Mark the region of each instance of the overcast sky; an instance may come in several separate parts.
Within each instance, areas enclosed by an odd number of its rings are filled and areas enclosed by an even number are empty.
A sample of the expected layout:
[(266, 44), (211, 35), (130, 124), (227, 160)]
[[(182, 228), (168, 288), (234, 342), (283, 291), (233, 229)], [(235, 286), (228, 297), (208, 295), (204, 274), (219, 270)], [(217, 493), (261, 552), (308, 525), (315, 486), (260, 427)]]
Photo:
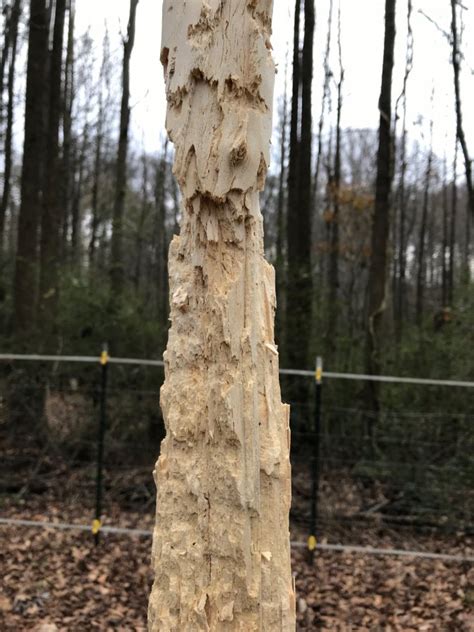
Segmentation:
[[(454, 121), (453, 84), (449, 45), (445, 37), (418, 10), (424, 11), (446, 31), (450, 28), (450, 0), (413, 0), (414, 67), (408, 88), (409, 119), (409, 131), (413, 138), (426, 137), (431, 115), (430, 97), (433, 88), (435, 92), (434, 120), (435, 150), (440, 154), (454, 143)], [(343, 127), (376, 127), (378, 123), (377, 103), (380, 85), (383, 45), (384, 0), (341, 0), (342, 28), (342, 52), (345, 71)], [(161, 30), (161, 0), (140, 0), (138, 5), (136, 41), (132, 64), (132, 121), (134, 138), (152, 152), (157, 150), (162, 143), (165, 109), (162, 70), (159, 62)], [(77, 0), (77, 24), (79, 33), (89, 27), (99, 47), (103, 36), (104, 24), (108, 24), (113, 48), (119, 46), (119, 36), (126, 31), (129, 0)], [(465, 32), (463, 47), (465, 58), (462, 90), (466, 128), (474, 155), (474, 79), (470, 68), (474, 68), (474, 38), (469, 35), (474, 33), (474, 7), (464, 12)], [(285, 59), (292, 36), (293, 0), (275, 0), (273, 30), (274, 55), (279, 69), (276, 96), (283, 92)], [(319, 119), (323, 77), (323, 54), (326, 37), (329, 0), (316, 0), (317, 23), (315, 40), (314, 101), (314, 116)], [(400, 92), (404, 70), (406, 43), (406, 16), (407, 0), (398, 0), (397, 43), (394, 100)], [(334, 72), (337, 72), (336, 41), (336, 29), (338, 0), (334, 0)]]

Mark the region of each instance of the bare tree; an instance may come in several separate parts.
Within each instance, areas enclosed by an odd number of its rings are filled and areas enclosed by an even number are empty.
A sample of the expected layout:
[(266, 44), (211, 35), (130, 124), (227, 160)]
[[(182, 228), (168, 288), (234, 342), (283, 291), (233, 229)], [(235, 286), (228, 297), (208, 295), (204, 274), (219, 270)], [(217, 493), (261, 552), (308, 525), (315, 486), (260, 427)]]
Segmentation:
[(458, 148), (458, 140), (456, 135), (453, 164), (453, 171), (451, 191), (451, 205), (450, 228), (449, 258), (448, 287), (449, 305), (452, 306), (454, 302), (455, 251), (456, 243), (457, 211), (458, 202), (457, 181), (457, 170)]
[[(301, 65), (300, 37), (302, 0), (295, 0), (293, 35), (292, 84), (289, 144), (289, 157), (287, 189), (286, 235), (287, 239), (287, 286), (295, 272), (292, 271), (296, 264), (294, 260), (297, 249), (297, 239), (294, 218), (298, 202), (299, 170), (300, 138), (299, 133), (300, 129)], [(291, 309), (289, 305), (294, 299), (287, 291), (286, 302), (287, 313), (285, 319), (287, 329), (292, 327), (288, 318)], [(289, 348), (292, 343), (289, 340), (283, 351), (286, 359), (289, 352)]]
[(72, 134), (73, 114), (73, 110), (75, 95), (74, 75), (75, 55), (74, 47), (75, 41), (75, 5), (74, 0), (68, 0), (68, 10), (69, 16), (68, 25), (67, 48), (64, 72), (64, 84), (62, 94), (62, 118), (63, 136), (61, 166), (62, 173), (61, 178), (61, 202), (63, 210), (62, 245), (62, 258), (64, 259), (67, 241), (72, 202), (72, 182), (71, 173), (74, 169), (73, 158), (74, 151)]
[(449, 235), (448, 220), (449, 210), (448, 191), (447, 158), (445, 153), (443, 164), (442, 204), (442, 240), (441, 253), (442, 257), (441, 266), (442, 284), (441, 305), (442, 309), (448, 306), (449, 288), (449, 282), (448, 275), (449, 269), (448, 264), (449, 242)]
[(140, 209), (136, 226), (135, 261), (134, 283), (137, 293), (140, 289), (141, 285), (144, 251), (144, 233), (148, 216), (150, 212), (150, 206), (148, 198), (149, 176), (149, 163), (147, 155), (144, 151), (141, 159), (142, 167), (142, 187), (140, 205)]
[(336, 145), (335, 149), (334, 172), (329, 193), (331, 197), (332, 207), (330, 226), (331, 231), (328, 284), (328, 313), (327, 344), (328, 354), (334, 352), (336, 348), (336, 341), (338, 317), (339, 275), (339, 254), (340, 246), (339, 233), (341, 185), (341, 118), (343, 101), (342, 100), (342, 91), (344, 79), (344, 70), (342, 60), (341, 25), (341, 10), (339, 4), (338, 17), (338, 45), (339, 67), (339, 79), (337, 85)]
[(102, 164), (104, 144), (105, 128), (105, 111), (107, 106), (106, 99), (104, 95), (104, 83), (107, 87), (110, 82), (110, 48), (109, 37), (107, 29), (103, 39), (102, 52), (102, 59), (99, 78), (98, 89), (98, 108), (96, 124), (94, 158), (92, 191), (91, 208), (91, 230), (88, 250), (91, 273), (94, 273), (95, 259), (100, 221), (100, 184), (102, 172)]
[[(381, 90), (379, 104), (380, 117), (379, 130), (379, 144), (377, 156), (377, 168), (375, 205), (372, 229), (371, 250), (368, 289), (367, 351), (366, 366), (368, 373), (379, 374), (381, 369), (380, 340), (382, 316), (386, 308), (387, 274), (387, 255), (390, 226), (390, 209), (393, 172), (392, 96), (392, 80), (394, 61), (396, 0), (385, 0), (385, 31)], [(375, 381), (369, 384), (370, 404), (374, 410), (378, 410), (378, 390)]]
[[(430, 145), (428, 155), (424, 185), (422, 211), (419, 232), (419, 239), (417, 251), (417, 273), (416, 296), (416, 322), (419, 328), (422, 326), (423, 319), (425, 287), (426, 265), (425, 255), (426, 249), (427, 233), (428, 217), (430, 198), (430, 188), (432, 176), (433, 156), (433, 117), (430, 122)], [(433, 103), (434, 97), (434, 91), (431, 98)]]
[(125, 201), (127, 186), (127, 159), (130, 117), (130, 61), (135, 39), (135, 28), (138, 0), (130, 0), (130, 10), (127, 31), (127, 36), (123, 43), (124, 48), (122, 82), (122, 99), (121, 106), (119, 140), (116, 167), (116, 183), (113, 219), (113, 228), (111, 250), (111, 269), (110, 267), (112, 302), (119, 300), (123, 290), (124, 280), (123, 242), (123, 228)]
[(18, 29), (22, 8), (22, 0), (15, 0), (11, 10), (11, 14), (8, 21), (9, 57), (8, 79), (7, 88), (8, 95), (7, 116), (7, 120), (5, 138), (5, 144), (3, 190), (0, 205), (0, 253), (3, 246), (3, 240), (5, 221), (7, 211), (10, 199), (11, 185), (13, 140), (14, 114), (14, 107), (15, 91), (14, 93), (18, 37)]
[(288, 124), (288, 107), (287, 88), (288, 66), (288, 50), (285, 66), (285, 88), (281, 103), (280, 124), (280, 139), (279, 150), (280, 148), (277, 206), (277, 212), (276, 255), (275, 259), (277, 304), (279, 307), (276, 314), (276, 338), (281, 349), (285, 347), (284, 337), (284, 322), (283, 318), (285, 310), (286, 300), (286, 269), (285, 265), (286, 243), (285, 218), (286, 218), (285, 207), (286, 194), (285, 187), (285, 177), (287, 173), (287, 160), (288, 144), (287, 140)]
[(395, 270), (395, 291), (394, 295), (395, 329), (396, 338), (399, 343), (402, 337), (405, 312), (406, 279), (407, 263), (407, 207), (408, 199), (406, 178), (407, 172), (407, 92), (408, 82), (413, 66), (413, 60), (414, 42), (412, 24), (412, 17), (413, 5), (412, 0), (408, 0), (407, 17), (407, 48), (405, 62), (405, 68), (402, 91), (397, 101), (396, 112), (396, 121), (398, 117), (398, 107), (401, 101), (403, 109), (402, 120), (402, 131), (400, 147), (400, 179), (398, 193), (398, 241), (397, 258)]
[(21, 181), (21, 203), (18, 221), (18, 235), (14, 285), (14, 321), (16, 333), (20, 337), (27, 334), (34, 327), (37, 295), (37, 263), (38, 231), (41, 214), (41, 195), (42, 185), (41, 178), (44, 161), (44, 145), (43, 141), (45, 133), (43, 99), (37, 96), (43, 94), (46, 78), (46, 67), (48, 51), (48, 28), (46, 0), (30, 0), (30, 11), (25, 116), (25, 125), (22, 174)]
[(321, 107), (321, 112), (318, 125), (318, 142), (316, 156), (315, 172), (313, 182), (313, 201), (316, 202), (317, 198), (323, 146), (323, 135), (326, 106), (329, 96), (331, 79), (333, 75), (330, 66), (331, 43), (332, 35), (333, 0), (330, 0), (328, 17), (326, 46), (323, 65), (324, 71), (324, 76), (323, 93)]
[(71, 253), (72, 261), (79, 269), (81, 253), (81, 225), (82, 221), (81, 212), (81, 206), (85, 176), (86, 167), (87, 151), (89, 147), (89, 123), (86, 117), (81, 136), (82, 140), (78, 149), (77, 166), (77, 173), (73, 182), (72, 193), (71, 222)]
[[(300, 111), (301, 77), (300, 33), (301, 11), (301, 4), (302, 0), (295, 0), (294, 24), (293, 33), (292, 86), (290, 125), (289, 152), (289, 161), (287, 190), (288, 202), (288, 209), (296, 207), (298, 187), (299, 139)], [(289, 232), (290, 228), (288, 219), (287, 232)]]
[(452, 61), (454, 76), (456, 119), (457, 136), (462, 152), (464, 159), (467, 193), (468, 191), (468, 201), (471, 217), (474, 217), (474, 186), (472, 174), (472, 162), (469, 152), (466, 139), (463, 121), (461, 90), (460, 82), (461, 66), (461, 55), (459, 43), (459, 36), (457, 20), (457, 8), (462, 6), (458, 0), (450, 0), (451, 4), (451, 14), (452, 18), (451, 25)]
[(167, 260), (169, 242), (166, 223), (166, 192), (168, 181), (168, 139), (166, 139), (163, 148), (162, 153), (156, 165), (154, 195), (155, 200), (154, 245), (154, 269), (156, 282), (157, 300), (157, 309), (158, 319), (161, 325), (162, 338), (160, 341), (164, 346), (166, 342), (165, 337), (167, 330), (168, 316), (169, 312), (168, 297), (169, 292), (168, 277), (168, 265)]
[[(309, 348), (307, 342), (310, 337), (309, 327), (311, 322), (312, 302), (311, 235), (312, 191), (312, 89), (313, 67), (313, 46), (315, 22), (314, 0), (304, 0), (304, 40), (300, 68), (293, 66), (301, 83), (301, 110), (300, 139), (295, 141), (295, 123), (298, 132), (298, 116), (299, 110), (298, 97), (300, 88), (293, 79), (292, 121), (291, 125), (288, 209), (287, 218), (288, 264), (288, 287), (286, 311), (286, 324), (292, 335), (288, 337), (287, 358), (290, 366), (300, 368), (307, 365)], [(297, 22), (295, 17), (295, 50), (299, 50), (299, 39), (296, 32)], [(296, 164), (290, 164), (296, 160)]]
[(61, 231), (63, 219), (63, 211), (61, 201), (60, 189), (58, 185), (61, 173), (60, 150), (60, 134), (63, 58), (63, 46), (66, 6), (66, 0), (56, 0), (54, 17), (53, 43), (50, 60), (48, 118), (46, 145), (47, 162), (45, 174), (45, 184), (41, 223), (41, 246), (40, 291), (39, 304), (41, 315), (41, 320), (48, 333), (55, 333), (59, 286), (59, 269), (61, 257)]
[(3, 24), (3, 45), (0, 57), (0, 124), (3, 124), (3, 120), (4, 116), (3, 111), (4, 107), (3, 96), (4, 98), (5, 76), (6, 70), (7, 68), (11, 45), (11, 14), (10, 7), (2, 2), (1, 11), (4, 17)]

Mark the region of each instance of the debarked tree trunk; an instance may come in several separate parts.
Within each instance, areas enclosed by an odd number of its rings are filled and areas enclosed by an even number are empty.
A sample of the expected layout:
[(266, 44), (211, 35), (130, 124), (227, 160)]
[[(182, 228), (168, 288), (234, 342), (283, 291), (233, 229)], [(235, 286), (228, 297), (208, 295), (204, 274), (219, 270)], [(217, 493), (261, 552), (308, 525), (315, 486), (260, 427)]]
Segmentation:
[(153, 552), (155, 579), (149, 606), (149, 630), (153, 632), (180, 631), (287, 631), (295, 629), (294, 590), (290, 564), (288, 513), (290, 504), (289, 410), (280, 400), (277, 350), (274, 345), (274, 319), (275, 301), (273, 268), (264, 260), (262, 218), (258, 204), (269, 161), (274, 71), (270, 50), (272, 0), (164, 0), (162, 59), (165, 71), (168, 105), (167, 128), (176, 150), (174, 170), (183, 195), (181, 234), (171, 243), (169, 259), (171, 326), (165, 359), (166, 378), (161, 397), (167, 432), (155, 472), (158, 490)]

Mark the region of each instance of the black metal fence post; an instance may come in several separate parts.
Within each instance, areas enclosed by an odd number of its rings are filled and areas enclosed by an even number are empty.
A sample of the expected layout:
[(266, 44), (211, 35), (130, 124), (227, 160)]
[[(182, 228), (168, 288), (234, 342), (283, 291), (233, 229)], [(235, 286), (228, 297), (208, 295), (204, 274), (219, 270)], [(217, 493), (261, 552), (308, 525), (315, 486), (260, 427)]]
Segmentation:
[(318, 499), (320, 472), (320, 446), (321, 424), (321, 405), (322, 385), (323, 365), (322, 358), (318, 357), (316, 361), (315, 380), (315, 404), (314, 427), (314, 436), (312, 445), (311, 470), (312, 485), (311, 494), (310, 534), (307, 542), (309, 554), (310, 562), (314, 562), (314, 556), (317, 545), (317, 537)]
[(107, 384), (107, 380), (109, 357), (107, 344), (104, 344), (100, 358), (101, 372), (100, 414), (98, 432), (97, 457), (96, 494), (96, 499), (95, 518), (92, 524), (92, 530), (96, 546), (99, 542), (100, 536), (102, 509), (103, 466), (104, 446), (104, 439), (106, 427)]

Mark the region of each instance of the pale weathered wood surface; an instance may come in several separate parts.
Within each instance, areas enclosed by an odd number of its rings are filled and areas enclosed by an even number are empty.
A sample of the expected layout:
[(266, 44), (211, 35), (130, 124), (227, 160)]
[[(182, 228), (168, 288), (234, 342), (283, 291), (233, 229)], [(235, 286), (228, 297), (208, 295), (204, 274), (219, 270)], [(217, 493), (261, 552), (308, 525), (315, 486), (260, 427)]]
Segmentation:
[(263, 256), (263, 228), (259, 200), (269, 162), (274, 73), (270, 42), (272, 0), (165, 0), (163, 10), (162, 61), (164, 65), (168, 103), (167, 128), (176, 150), (175, 173), (183, 195), (183, 215), (180, 235), (172, 240), (169, 262), (172, 325), (165, 357), (166, 377), (161, 396), (167, 431), (156, 470), (158, 492), (153, 554), (155, 577), (149, 608), (149, 628), (151, 632), (234, 631), (290, 631), (295, 629), (294, 592), (290, 564), (288, 513), (290, 504), (289, 411), (281, 402), (278, 375), (278, 354), (274, 344), (274, 272)]

